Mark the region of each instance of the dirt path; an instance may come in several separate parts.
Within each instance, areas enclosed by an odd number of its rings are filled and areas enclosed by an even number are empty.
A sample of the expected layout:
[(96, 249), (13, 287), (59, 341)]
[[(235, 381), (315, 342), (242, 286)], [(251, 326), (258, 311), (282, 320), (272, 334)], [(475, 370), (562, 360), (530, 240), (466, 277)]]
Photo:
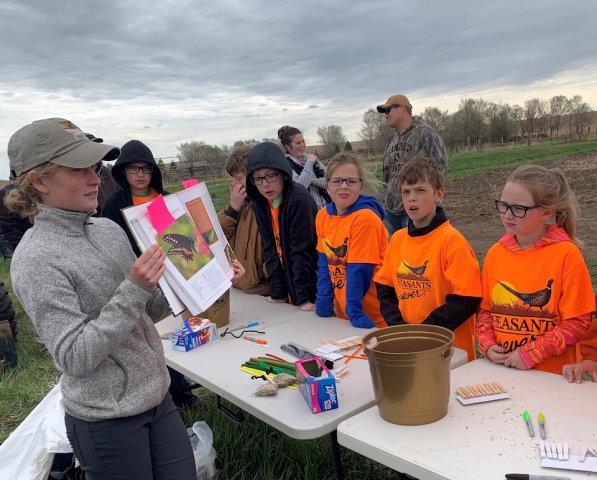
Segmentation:
[[(502, 236), (504, 231), (494, 205), (494, 199), (499, 197), (506, 180), (513, 169), (505, 169), (481, 173), (463, 178), (447, 180), (446, 194), (443, 204), (448, 216), (453, 224), (467, 237), (479, 258), (483, 258), (488, 248)], [(595, 192), (597, 188), (597, 151), (573, 156), (563, 160), (540, 162), (548, 167), (558, 166), (564, 171), (579, 201), (581, 212), (578, 235), (585, 243), (583, 251), (587, 262), (597, 262), (597, 200)]]

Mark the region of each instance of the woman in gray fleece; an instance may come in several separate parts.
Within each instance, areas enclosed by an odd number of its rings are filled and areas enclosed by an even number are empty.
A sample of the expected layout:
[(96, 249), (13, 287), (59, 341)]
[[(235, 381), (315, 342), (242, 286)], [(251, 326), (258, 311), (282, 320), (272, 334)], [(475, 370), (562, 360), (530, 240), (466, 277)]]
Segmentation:
[(57, 366), (62, 371), (61, 386), (64, 402), (67, 435), (87, 479), (195, 479), (193, 454), (185, 428), (168, 392), (169, 380), (160, 338), (153, 324), (168, 314), (168, 306), (156, 285), (164, 270), (164, 253), (155, 245), (136, 259), (123, 230), (108, 219), (91, 217), (97, 206), (97, 194), (100, 181), (96, 173), (102, 159), (113, 160), (120, 153), (117, 148), (89, 141), (82, 131), (68, 120), (53, 118), (34, 122), (15, 132), (8, 143), (10, 166), (17, 178), (17, 187), (7, 198), (7, 207), (34, 220), (34, 226), (26, 232), (13, 255), (11, 275), (14, 290)]

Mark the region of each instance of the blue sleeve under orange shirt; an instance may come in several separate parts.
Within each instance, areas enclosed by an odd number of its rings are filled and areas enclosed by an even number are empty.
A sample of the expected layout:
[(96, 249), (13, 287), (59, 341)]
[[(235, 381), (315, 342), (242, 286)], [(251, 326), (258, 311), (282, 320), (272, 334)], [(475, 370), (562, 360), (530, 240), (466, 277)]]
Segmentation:
[(355, 326), (364, 328), (388, 326), (381, 315), (372, 277), (380, 267), (387, 244), (387, 231), (382, 223), (383, 207), (374, 197), (362, 195), (343, 215), (337, 215), (335, 205), (331, 204), (319, 210), (316, 220), (316, 226), (318, 237), (319, 266), (318, 271), (318, 289), (316, 305), (316, 312), (321, 316), (330, 316), (334, 310), (338, 317), (348, 319)]

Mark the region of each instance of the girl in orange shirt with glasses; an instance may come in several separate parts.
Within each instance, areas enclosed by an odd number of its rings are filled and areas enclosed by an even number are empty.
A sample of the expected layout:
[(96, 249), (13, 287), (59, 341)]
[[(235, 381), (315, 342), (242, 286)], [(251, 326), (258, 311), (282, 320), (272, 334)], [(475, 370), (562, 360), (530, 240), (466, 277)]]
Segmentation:
[(388, 241), (387, 232), (383, 224), (384, 212), (382, 204), (373, 196), (363, 194), (363, 182), (369, 187), (372, 183), (357, 157), (352, 154), (342, 153), (335, 156), (328, 166), (325, 176), (327, 190), (332, 200), (326, 207), (319, 210), (316, 220), (318, 259), (316, 313), (324, 318), (334, 315), (349, 320), (353, 326), (366, 328), (387, 326), (381, 314), (373, 280), (374, 274), (379, 270)]
[(487, 358), (493, 362), (520, 369), (533, 368), (559, 374), (564, 364), (577, 362), (575, 345), (589, 327), (595, 306), (589, 272), (575, 238), (578, 210), (576, 200), (563, 173), (558, 169), (550, 169), (536, 165), (520, 166), (510, 177), (496, 206), (507, 233), (487, 252), (482, 273), (483, 299), (478, 313), (476, 330), (479, 346)]

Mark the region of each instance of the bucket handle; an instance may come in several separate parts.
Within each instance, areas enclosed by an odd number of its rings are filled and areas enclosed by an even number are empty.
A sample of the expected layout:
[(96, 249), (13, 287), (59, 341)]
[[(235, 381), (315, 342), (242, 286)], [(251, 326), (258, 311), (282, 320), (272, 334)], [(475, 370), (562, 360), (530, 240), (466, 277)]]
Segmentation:
[(452, 355), (453, 351), (453, 348), (449, 348), (441, 354), (442, 359), (445, 360), (449, 359)]

